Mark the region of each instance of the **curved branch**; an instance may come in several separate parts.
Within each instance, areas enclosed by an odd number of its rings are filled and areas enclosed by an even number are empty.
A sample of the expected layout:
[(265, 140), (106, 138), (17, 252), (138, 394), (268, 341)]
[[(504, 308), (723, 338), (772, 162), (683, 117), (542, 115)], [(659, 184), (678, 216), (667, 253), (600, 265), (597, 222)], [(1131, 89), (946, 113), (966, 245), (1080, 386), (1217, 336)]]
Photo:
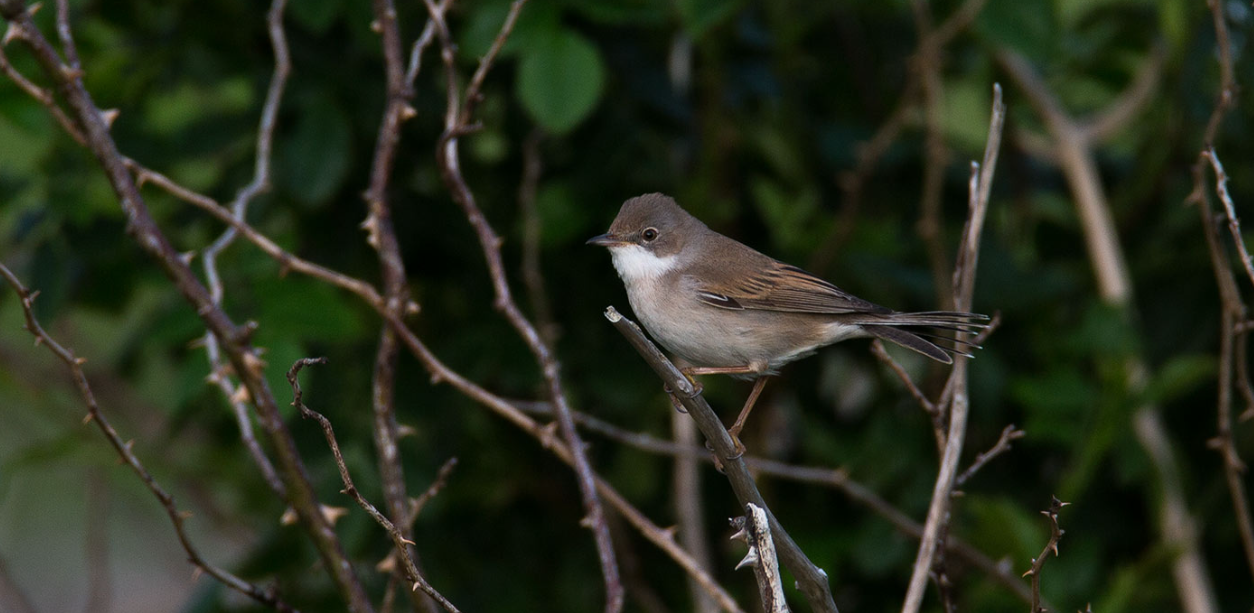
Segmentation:
[(33, 305), (37, 292), (30, 292), (7, 267), (0, 263), (0, 273), (19, 297), (25, 318), (25, 327), (36, 339), (36, 343), (43, 345), (67, 366), (82, 399), (88, 410), (86, 421), (93, 421), (118, 454), (121, 461), (133, 471), (160, 502), (175, 529), (176, 535), (191, 564), (225, 585), (258, 602), (282, 612), (297, 612), (271, 589), (262, 589), (205, 560), (191, 541), (184, 524), (190, 515), (178, 509), (174, 499), (155, 479), (132, 450), (132, 442), (124, 442), (100, 408), (82, 367), (86, 360), (73, 354), (72, 350), (61, 345), (44, 330), (34, 315)]

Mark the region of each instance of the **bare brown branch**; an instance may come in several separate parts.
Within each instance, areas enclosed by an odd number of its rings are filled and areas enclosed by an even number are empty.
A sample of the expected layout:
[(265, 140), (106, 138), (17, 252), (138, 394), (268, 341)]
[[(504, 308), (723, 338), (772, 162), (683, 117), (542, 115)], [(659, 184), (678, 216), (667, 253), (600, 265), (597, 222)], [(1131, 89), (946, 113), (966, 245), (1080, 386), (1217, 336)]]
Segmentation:
[(874, 356), (890, 368), (907, 389), (911, 395), (924, 411), (928, 414), (931, 419), (938, 449), (943, 449), (945, 444), (944, 419), (939, 407), (930, 400), (926, 396), (900, 364), (889, 354), (880, 340), (877, 339), (871, 343), (871, 350)]
[[(402, 124), (417, 113), (410, 104), (413, 94), (411, 83), (406, 77), (397, 12), (393, 0), (373, 0), (374, 27), (380, 34), (386, 74), (386, 102), (379, 128), (371, 168), (369, 185), (363, 196), (367, 207), (367, 217), (362, 226), (367, 230), (367, 242), (377, 253), (383, 284), (386, 308), (397, 317), (403, 317), (410, 303), (406, 271), (392, 220), (391, 206), (388, 192), (396, 154), (400, 142)], [(385, 503), (390, 518), (405, 541), (412, 540), (407, 505), (408, 497), (397, 441), (399, 436), (394, 402), (396, 371), (400, 345), (393, 330), (383, 324), (375, 358), (372, 380), (373, 437)], [(411, 589), (417, 607), (428, 612), (435, 611), (435, 604)], [(415, 569), (419, 566), (416, 549), (408, 545), (401, 553), (412, 559)], [(415, 58), (420, 58), (426, 44), (414, 46)], [(435, 27), (428, 23), (426, 37), (429, 45)], [(403, 568), (397, 565), (394, 576), (399, 578)], [(413, 67), (417, 76), (418, 64)]]
[(562, 384), (560, 366), (549, 345), (517, 306), (508, 283), (500, 251), (501, 239), (484, 216), (461, 172), (459, 146), (461, 137), (472, 129), (470, 122), (485, 79), (525, 5), (525, 0), (515, 0), (491, 47), (481, 60), (466, 89), (464, 100), (458, 94), (454, 46), (442, 11), (430, 0), (424, 0), (431, 18), (436, 24), (436, 30), (441, 46), (448, 90), (444, 132), (437, 146), (437, 157), (444, 184), (463, 211), (474, 230), (485, 258), (496, 298), (495, 305), (524, 341), (540, 366), (550, 400), (556, 408), (559, 429), (573, 456), (575, 471), (586, 514), (586, 522), (592, 528), (606, 591), (606, 613), (616, 613), (622, 609), (624, 594), (608, 526), (595, 484), (596, 479), (570, 414)]
[(997, 456), (1010, 450), (1012, 441), (1023, 437), (1026, 433), (1022, 430), (1017, 430), (1012, 423), (1003, 429), (996, 443), (988, 450), (979, 454), (968, 468), (955, 479), (955, 487), (961, 487), (985, 465)]
[(1041, 605), (1040, 584), (1040, 576), (1047, 556), (1051, 553), (1057, 558), (1059, 554), (1058, 544), (1065, 531), (1060, 528), (1058, 521), (1058, 515), (1062, 508), (1070, 504), (1053, 497), (1050, 509), (1040, 512), (1049, 519), (1051, 532), (1049, 540), (1040, 554), (1032, 560), (1032, 567), (1023, 575), (1031, 577), (1032, 594), (1031, 613), (1045, 613), (1046, 609)]
[[(270, 168), (273, 137), (277, 122), (277, 115), (291, 67), (283, 21), (286, 0), (274, 0), (267, 14), (267, 31), (275, 57), (274, 68), (259, 122), (253, 176), (252, 180), (238, 192), (230, 207), (232, 216), (241, 221), (245, 220), (248, 206), (256, 196), (268, 190), (270, 182)], [(232, 409), (244, 444), (271, 489), (281, 498), (286, 496), (286, 488), (255, 438), (249, 410), (228, 374), (229, 370), (222, 356), (218, 336), (208, 331), (204, 339), (204, 345), (211, 368), (210, 382), (217, 386)], [(217, 266), (217, 256), (234, 242), (238, 231), (233, 227), (228, 227), (202, 254), (202, 267), (211, 297), (216, 305), (221, 306), (225, 294)]]
[[(957, 356), (945, 389), (949, 399), (949, 423), (937, 478), (933, 490), (932, 498), (902, 611), (906, 613), (915, 613), (919, 610), (928, 578), (932, 571), (934, 557), (948, 525), (950, 500), (965, 438), (969, 404), (966, 388), (968, 359)], [(972, 162), (969, 189), (969, 211), (954, 267), (952, 290), (956, 310), (971, 310), (981, 236), (989, 202), (992, 181), (1005, 119), (1005, 108), (1000, 85), (994, 83), (989, 132), (982, 163)]]
[(61, 345), (44, 330), (34, 315), (33, 304), (37, 293), (29, 291), (7, 267), (0, 263), (0, 272), (19, 297), (25, 318), (25, 328), (44, 346), (67, 366), (79, 394), (88, 410), (87, 420), (94, 422), (125, 464), (133, 471), (158, 500), (173, 524), (177, 537), (191, 564), (228, 587), (278, 611), (289, 612), (296, 611), (271, 590), (262, 588), (246, 581), (206, 561), (191, 541), (185, 529), (185, 523), (190, 515), (178, 509), (174, 499), (152, 476), (132, 450), (132, 443), (123, 440), (100, 408), (82, 367), (85, 359), (75, 355), (72, 350)]
[(316, 420), (323, 430), (328, 446), (332, 453), (345, 488), (343, 492), (349, 495), (377, 523), (386, 531), (393, 540), (396, 552), (399, 553), (407, 576), (412, 583), (412, 589), (416, 590), (420, 589), (437, 602), (449, 613), (459, 613), (458, 609), (438, 592), (418, 571), (408, 549), (412, 542), (404, 537), (399, 529), (371, 503), (367, 501), (354, 484), (343, 458), (330, 421), (324, 415), (307, 407), (303, 402), (303, 393), (298, 380), (299, 371), (309, 365), (326, 363), (326, 358), (303, 358), (295, 362), (287, 372), (287, 377), (293, 393), (292, 405), (298, 409), (303, 417)]

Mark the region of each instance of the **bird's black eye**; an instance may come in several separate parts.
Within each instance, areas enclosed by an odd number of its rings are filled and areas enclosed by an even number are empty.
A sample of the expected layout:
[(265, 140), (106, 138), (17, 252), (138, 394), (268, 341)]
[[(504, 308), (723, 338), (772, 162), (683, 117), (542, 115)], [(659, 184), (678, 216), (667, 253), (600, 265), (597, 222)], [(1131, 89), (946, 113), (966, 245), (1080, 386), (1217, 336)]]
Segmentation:
[(656, 239), (658, 235), (658, 231), (654, 228), (649, 227), (645, 229), (642, 233), (643, 240), (647, 242), (651, 242)]

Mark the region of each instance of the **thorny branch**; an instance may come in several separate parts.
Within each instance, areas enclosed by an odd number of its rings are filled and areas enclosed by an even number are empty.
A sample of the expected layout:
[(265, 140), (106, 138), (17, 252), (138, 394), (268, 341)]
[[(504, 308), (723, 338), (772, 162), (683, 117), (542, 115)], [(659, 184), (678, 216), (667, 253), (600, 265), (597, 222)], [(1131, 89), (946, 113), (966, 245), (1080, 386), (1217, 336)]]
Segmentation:
[(444, 184), (466, 215), (476, 234), (485, 257), (496, 297), (495, 305), (523, 339), (541, 367), (549, 398), (553, 402), (560, 431), (571, 452), (587, 521), (593, 532), (606, 591), (606, 613), (615, 613), (622, 609), (624, 594), (609, 529), (595, 483), (595, 476), (571, 417), (561, 379), (560, 366), (549, 345), (517, 306), (508, 283), (500, 251), (501, 239), (486, 220), (461, 172), (459, 148), (460, 137), (474, 129), (470, 122), (486, 76), (509, 36), (526, 0), (515, 0), (491, 47), (481, 60), (466, 89), (464, 99), (459, 96), (454, 44), (442, 12), (432, 0), (424, 0), (436, 29), (442, 52), (448, 88), (444, 132), (437, 146), (437, 156)]
[[(403, 317), (410, 300), (406, 271), (392, 220), (392, 209), (388, 194), (396, 153), (400, 142), (402, 124), (417, 114), (410, 104), (413, 94), (412, 79), (417, 77), (422, 54), (434, 35), (434, 24), (430, 22), (412, 50), (413, 70), (412, 78), (406, 76), (397, 12), (393, 0), (373, 0), (374, 28), (380, 35), (386, 74), (386, 103), (378, 131), (371, 167), (369, 185), (363, 195), (367, 208), (367, 216), (362, 226), (367, 232), (367, 242), (377, 253), (383, 284), (386, 308), (396, 317)], [(383, 324), (375, 357), (372, 380), (373, 435), (385, 504), (392, 522), (398, 525), (401, 538), (411, 540), (410, 522), (406, 521), (408, 496), (398, 447), (399, 429), (394, 403), (396, 372), (400, 345), (394, 331)], [(411, 591), (420, 610), (434, 611), (434, 604)], [(401, 553), (412, 559), (415, 568), (419, 565), (416, 549), (407, 546)], [(396, 566), (389, 589), (401, 578), (401, 566)]]
[(1058, 558), (1058, 544), (1065, 531), (1060, 528), (1058, 521), (1058, 515), (1063, 507), (1068, 506), (1070, 503), (1060, 501), (1057, 497), (1053, 497), (1049, 510), (1040, 512), (1049, 519), (1051, 532), (1049, 540), (1040, 554), (1032, 560), (1031, 568), (1022, 576), (1030, 576), (1032, 596), (1031, 613), (1045, 613), (1046, 609), (1041, 605), (1040, 586), (1040, 575), (1047, 557), (1051, 553)]
[(192, 565), (232, 589), (278, 611), (291, 612), (297, 611), (281, 599), (273, 589), (264, 589), (211, 564), (202, 557), (185, 530), (185, 523), (191, 514), (179, 510), (173, 497), (155, 480), (132, 450), (133, 440), (124, 442), (100, 408), (82, 367), (86, 360), (73, 354), (72, 350), (61, 345), (44, 330), (34, 315), (33, 305), (38, 292), (30, 292), (7, 267), (0, 263), (0, 272), (19, 297), (25, 318), (25, 328), (35, 337), (37, 345), (44, 345), (68, 367), (79, 394), (89, 412), (84, 422), (93, 421), (118, 454), (121, 460), (133, 471), (160, 502), (172, 523), (179, 541)]
[(412, 590), (420, 589), (437, 602), (449, 613), (459, 613), (458, 609), (438, 592), (417, 570), (408, 548), (413, 542), (405, 538), (397, 527), (360, 493), (353, 482), (342, 455), (330, 421), (322, 414), (307, 407), (303, 402), (303, 393), (298, 380), (299, 371), (307, 366), (326, 363), (326, 358), (302, 358), (293, 363), (286, 376), (293, 393), (292, 406), (296, 407), (304, 418), (316, 419), (322, 429), (328, 445), (332, 453), (345, 487), (343, 492), (349, 495), (377, 523), (386, 530), (394, 543), (396, 552), (399, 553), (407, 576), (412, 583)]
[(146, 252), (157, 261), (209, 330), (216, 335), (256, 409), (276, 455), (286, 490), (286, 499), (296, 511), (349, 609), (356, 613), (372, 611), (364, 590), (343, 551), (337, 535), (322, 514), (302, 462), (263, 374), (264, 364), (249, 341), (253, 330), (250, 326), (237, 326), (213, 300), (210, 294), (153, 220), (135, 182), (129, 175), (127, 160), (120, 154), (109, 132), (109, 117), (98, 109), (82, 82), (81, 70), (68, 67), (38, 28), (21, 0), (0, 0), (0, 15), (11, 24), (5, 39), (19, 40), (28, 48), (47, 76), (57, 84), (57, 90), (65, 100), (119, 199), (127, 218), (127, 231)]
[(1244, 325), (1248, 311), (1212, 215), (1204, 181), (1207, 161), (1215, 174), (1215, 191), (1222, 204), (1229, 231), (1247, 277), (1254, 283), (1254, 269), (1240, 230), (1235, 207), (1227, 188), (1227, 176), (1213, 145), (1223, 120), (1235, 102), (1236, 92), (1229, 36), (1222, 8), (1219, 2), (1212, 0), (1208, 2), (1216, 34), (1220, 72), (1220, 92), (1203, 137), (1203, 146), (1193, 167), (1193, 188), (1185, 202), (1197, 206), (1221, 300), (1221, 318), (1217, 405), (1217, 433), (1210, 443), (1223, 457), (1223, 468), (1248, 569), (1254, 578), (1254, 521), (1243, 477), (1245, 466), (1238, 454), (1234, 440), (1232, 410), (1232, 387), (1236, 387), (1247, 404), (1240, 420), (1254, 416), (1254, 389), (1251, 385), (1248, 363), (1248, 327)]

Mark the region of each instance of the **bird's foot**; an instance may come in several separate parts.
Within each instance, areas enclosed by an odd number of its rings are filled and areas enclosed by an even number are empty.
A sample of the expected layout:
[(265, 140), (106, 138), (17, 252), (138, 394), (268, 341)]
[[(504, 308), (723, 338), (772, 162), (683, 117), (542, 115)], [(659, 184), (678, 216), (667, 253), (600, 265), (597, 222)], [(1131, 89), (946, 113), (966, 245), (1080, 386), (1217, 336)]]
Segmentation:
[(733, 460), (738, 459), (742, 457), (746, 451), (746, 447), (742, 443), (739, 438), (740, 429), (734, 427), (728, 430), (728, 432), (735, 448), (734, 454), (726, 459)]
[(693, 376), (685, 372), (681, 371), (691, 384), (693, 389), (691, 393), (679, 393), (672, 389), (668, 384), (664, 384), (663, 389), (670, 399), (676, 410), (682, 413), (688, 413), (687, 409), (683, 407), (679, 397), (688, 398), (693, 398), (702, 393), (703, 387)]

